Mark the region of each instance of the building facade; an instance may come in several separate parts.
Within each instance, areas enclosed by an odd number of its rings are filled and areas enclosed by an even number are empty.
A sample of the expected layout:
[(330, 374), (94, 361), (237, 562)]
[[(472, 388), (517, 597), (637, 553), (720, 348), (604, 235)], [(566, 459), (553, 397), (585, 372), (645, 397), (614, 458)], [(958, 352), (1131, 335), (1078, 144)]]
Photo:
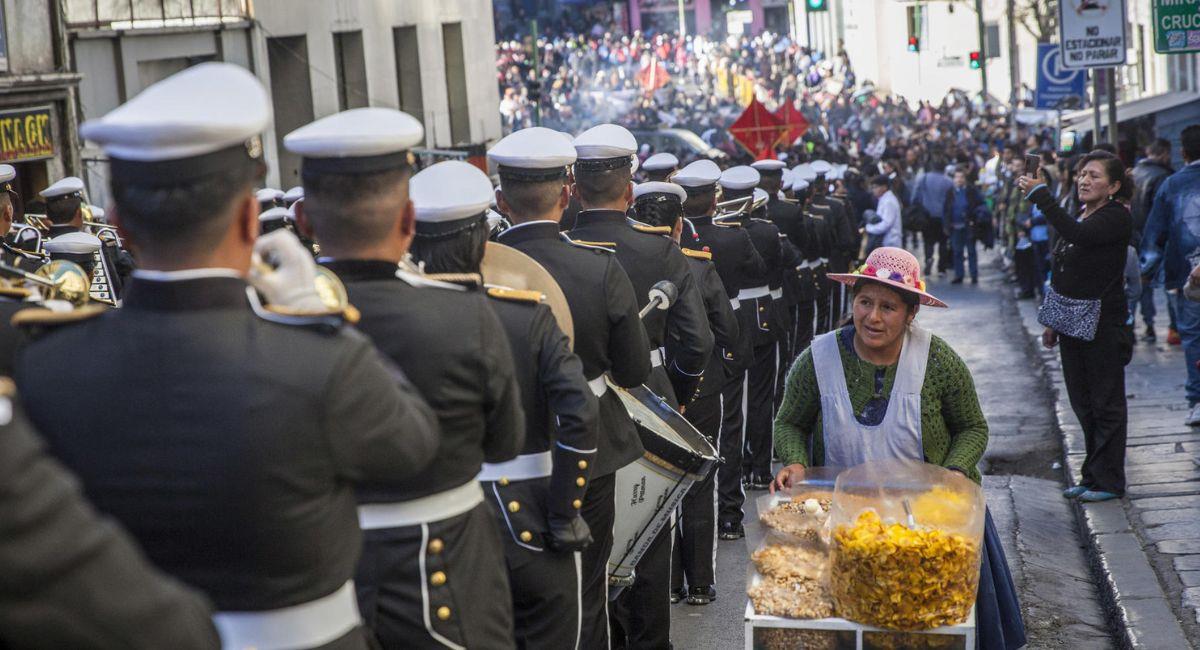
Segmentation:
[(258, 0), (253, 4), (261, 38), (256, 40), (256, 59), (264, 63), (255, 71), (271, 90), (275, 112), (275, 134), (264, 144), (278, 162), (278, 187), (299, 184), (299, 159), (281, 148), (285, 133), (316, 118), (354, 107), (375, 106), (398, 108), (418, 118), (425, 127), (425, 147), (438, 149), (465, 148), (497, 139), (501, 136), (495, 68), (495, 41), (490, 0), (439, 0), (435, 2), (377, 2), (370, 0)]
[(64, 20), (58, 0), (0, 0), (0, 163), (12, 164), (18, 172), (13, 186), (26, 202), (33, 201), (39, 191), (58, 178), (76, 172), (79, 166), (75, 92), (80, 76), (71, 72)]

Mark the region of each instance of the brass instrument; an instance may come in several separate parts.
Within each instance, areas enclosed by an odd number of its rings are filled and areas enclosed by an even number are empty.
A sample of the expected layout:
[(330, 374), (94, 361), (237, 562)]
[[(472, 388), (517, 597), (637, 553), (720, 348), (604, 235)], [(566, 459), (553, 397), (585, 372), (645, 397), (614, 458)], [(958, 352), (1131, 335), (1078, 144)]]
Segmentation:
[[(54, 260), (42, 266), (34, 274), (24, 274), (25, 279), (39, 285), (44, 300), (61, 300), (69, 303), (76, 308), (86, 305), (90, 300), (91, 279), (80, 265), (66, 260)], [(43, 279), (43, 281), (36, 280), (30, 275)]]
[(343, 283), (334, 272), (325, 267), (318, 265), (315, 280), (316, 290), (323, 304), (331, 311), (341, 312), (346, 310), (350, 305), (347, 291)]
[(716, 204), (717, 210), (712, 219), (716, 220), (729, 219), (737, 217), (752, 211), (754, 202), (752, 194), (748, 196), (721, 201)]

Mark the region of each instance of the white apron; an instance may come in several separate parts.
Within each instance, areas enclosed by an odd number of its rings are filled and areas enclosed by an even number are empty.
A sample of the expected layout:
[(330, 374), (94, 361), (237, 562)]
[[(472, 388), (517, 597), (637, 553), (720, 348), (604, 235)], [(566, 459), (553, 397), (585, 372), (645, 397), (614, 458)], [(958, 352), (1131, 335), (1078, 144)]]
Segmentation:
[(880, 424), (873, 426), (863, 425), (856, 419), (849, 395), (840, 354), (837, 330), (818, 336), (812, 344), (813, 357), (820, 395), (824, 449), (824, 464), (829, 466), (850, 467), (872, 460), (911, 459), (920, 461), (924, 459), (921, 430), (921, 393), (928, 360), (931, 336), (928, 331), (913, 325), (906, 332), (885, 416)]

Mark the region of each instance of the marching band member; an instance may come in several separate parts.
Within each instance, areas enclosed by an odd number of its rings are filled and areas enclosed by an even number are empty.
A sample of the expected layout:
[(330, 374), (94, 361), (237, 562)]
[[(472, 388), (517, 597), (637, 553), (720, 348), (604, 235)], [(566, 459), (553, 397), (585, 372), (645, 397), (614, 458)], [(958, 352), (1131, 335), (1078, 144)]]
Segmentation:
[[(80, 134), (103, 147), (110, 159), (111, 219), (138, 253), (142, 268), (134, 273), (123, 309), (83, 309), (64, 314), (28, 310), (23, 321), (37, 336), (19, 357), (15, 376), (31, 421), (45, 435), (50, 451), (79, 476), (85, 492), (99, 510), (125, 526), (159, 568), (207, 594), (218, 611), (213, 618), (224, 647), (366, 648), (352, 577), (361, 546), (354, 491), (356, 483), (416, 476), (433, 458), (439, 430), (431, 411), (409, 382), (388, 368), (368, 340), (344, 326), (344, 314), (328, 310), (316, 292), (316, 266), (291, 233), (275, 233), (256, 242), (258, 205), (251, 188), (264, 172), (259, 135), (270, 121), (270, 101), (259, 81), (242, 67), (205, 62), (151, 86), (104, 117), (84, 124)], [(251, 272), (252, 252), (272, 265)], [(263, 308), (246, 275), (266, 296), (271, 306)], [(64, 409), (63, 394), (74, 396)]]
[[(502, 463), (485, 463), (479, 478), (502, 534), (513, 600), (515, 636), (519, 648), (578, 649), (581, 633), (580, 600), (581, 552), (592, 540), (587, 524), (579, 514), (596, 455), (596, 399), (584, 378), (582, 365), (539, 292), (488, 286), (487, 293), (511, 344), (526, 419), (525, 445), (518, 458)], [(480, 273), (489, 231), (486, 225), (487, 210), (495, 196), (489, 179), (478, 168), (461, 161), (442, 161), (413, 176), (410, 187), (418, 222), (412, 249), (414, 260), (433, 273)]]
[(517, 131), (498, 142), (487, 155), (497, 165), (501, 184), (496, 193), (498, 208), (515, 224), (497, 237), (498, 242), (511, 246), (535, 259), (552, 275), (566, 296), (574, 324), (574, 351), (582, 361), (584, 376), (599, 403), (597, 453), (581, 513), (595, 541), (582, 552), (582, 577), (583, 625), (580, 648), (609, 648), (607, 564), (612, 547), (615, 512), (614, 476), (617, 470), (641, 457), (644, 451), (634, 424), (620, 400), (606, 385), (605, 376), (621, 387), (635, 387), (647, 380), (651, 367), (646, 350), (651, 346), (638, 314), (638, 302), (629, 278), (611, 249), (573, 241), (561, 235), (558, 221), (569, 201), (566, 167), (576, 161), (576, 151), (569, 140), (553, 130), (537, 127)]
[(672, 174), (676, 172), (679, 164), (679, 160), (673, 153), (662, 152), (650, 156), (640, 165), (646, 177), (648, 182), (660, 182), (668, 180)]
[(110, 291), (114, 301), (123, 297), (124, 288), (135, 265), (131, 256), (120, 248), (115, 241), (103, 241), (84, 230), (83, 197), (84, 185), (82, 180), (76, 177), (65, 177), (38, 193), (46, 200), (46, 217), (50, 224), (47, 241), (42, 246), (53, 257), (51, 242), (58, 240), (57, 253), (81, 258), (67, 257), (82, 264), (90, 277), (96, 260), (95, 251), (100, 250), (99, 263), (104, 264), (105, 274), (111, 286)]
[[(414, 117), (389, 108), (359, 108), (322, 118), (285, 136), (284, 146), (302, 157), (301, 175), (306, 195), (296, 211), (298, 226), (321, 245), (321, 262), (345, 283), (349, 298), (362, 314), (357, 327), (409, 376), (437, 414), (442, 433), (434, 461), (420, 474), (378, 481), (360, 490), (359, 522), (364, 532), (364, 548), (356, 579), (362, 614), (384, 648), (430, 647), (513, 648), (512, 607), (501, 538), (477, 479), (482, 463), (510, 461), (522, 448), (525, 426), (512, 358), (504, 330), (475, 279), (459, 278), (464, 284), (438, 281), (400, 268), (414, 236), (414, 213), (409, 193), (408, 149), (422, 140), (424, 130)], [(430, 227), (447, 226), (427, 214)]]

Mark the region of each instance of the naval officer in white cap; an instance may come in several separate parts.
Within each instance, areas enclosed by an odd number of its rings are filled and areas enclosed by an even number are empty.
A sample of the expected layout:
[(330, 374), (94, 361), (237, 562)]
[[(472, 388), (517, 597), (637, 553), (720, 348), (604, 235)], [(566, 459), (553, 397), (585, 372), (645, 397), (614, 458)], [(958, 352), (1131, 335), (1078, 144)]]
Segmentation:
[[(339, 276), (361, 317), (357, 327), (416, 384), (437, 414), (442, 432), (434, 461), (418, 475), (377, 482), (360, 491), (359, 522), (365, 532), (363, 555), (356, 578), (363, 616), (384, 648), (436, 647), (507, 648), (514, 646), (511, 597), (500, 533), (477, 480), (482, 464), (509, 461), (522, 449), (525, 425), (512, 355), (503, 329), (476, 277), (453, 276), (460, 284), (432, 279), (404, 264), (416, 230), (409, 192), (409, 149), (423, 139), (423, 129), (414, 117), (390, 108), (358, 108), (320, 119), (285, 136), (284, 146), (302, 157), (301, 175), (305, 196), (296, 209), (297, 226), (321, 246), (319, 262)], [(439, 224), (449, 231), (468, 225), (450, 221)], [(515, 513), (524, 506), (515, 500), (504, 505)]]
[(650, 156), (642, 163), (641, 168), (645, 174), (647, 182), (660, 182), (665, 181), (678, 169), (679, 161), (675, 155), (668, 152), (661, 152)]
[[(119, 300), (124, 292), (124, 288), (135, 265), (131, 256), (120, 248), (114, 240), (103, 242), (86, 231), (84, 222), (83, 199), (85, 187), (81, 178), (71, 176), (61, 179), (38, 193), (46, 202), (46, 217), (50, 224), (47, 240), (43, 245), (46, 252), (59, 255), (66, 254), (75, 255), (70, 260), (83, 264), (90, 277), (97, 260), (90, 251), (83, 250), (82, 242), (95, 239), (100, 253), (98, 260), (104, 267), (103, 277), (109, 280), (110, 286), (106, 287), (113, 300)], [(66, 236), (70, 241), (52, 245), (55, 240)]]
[[(99, 510), (126, 526), (156, 566), (209, 595), (218, 612), (213, 619), (225, 648), (366, 648), (351, 575), (361, 547), (354, 491), (356, 483), (412, 476), (428, 463), (438, 443), (433, 414), (409, 383), (398, 383), (368, 340), (342, 325), (341, 313), (301, 311), (325, 310), (315, 288), (315, 264), (290, 233), (274, 233), (256, 245), (258, 205), (252, 189), (265, 171), (258, 137), (270, 120), (270, 101), (254, 75), (232, 64), (204, 63), (155, 84), (104, 117), (84, 124), (81, 135), (103, 147), (109, 158), (113, 220), (138, 252), (142, 266), (135, 274), (122, 310), (88, 310), (31, 321), (42, 333), (19, 358), (15, 375), (30, 417), (47, 439), (49, 449), (72, 469)], [(266, 310), (246, 280), (254, 251), (278, 266), (255, 276), (275, 311)], [(63, 390), (74, 396), (70, 408), (63, 408)]]
[(596, 459), (591, 463), (591, 481), (580, 506), (595, 541), (581, 553), (582, 593), (582, 627), (579, 648), (608, 648), (609, 631), (608, 608), (608, 561), (613, 544), (613, 527), (616, 516), (615, 472), (641, 457), (644, 451), (634, 424), (617, 394), (607, 388), (606, 377), (625, 389), (643, 384), (649, 375), (648, 338), (638, 316), (638, 303), (628, 276), (611, 249), (587, 243), (574, 242), (560, 234), (560, 224), (569, 194), (567, 167), (576, 161), (577, 153), (570, 140), (549, 129), (534, 126), (506, 136), (487, 153), (490, 161), (496, 164), (501, 184), (497, 194), (497, 204), (515, 224), (496, 239), (530, 256), (548, 270), (565, 293), (574, 321), (574, 351), (580, 358), (590, 387), (599, 400), (599, 427)]

